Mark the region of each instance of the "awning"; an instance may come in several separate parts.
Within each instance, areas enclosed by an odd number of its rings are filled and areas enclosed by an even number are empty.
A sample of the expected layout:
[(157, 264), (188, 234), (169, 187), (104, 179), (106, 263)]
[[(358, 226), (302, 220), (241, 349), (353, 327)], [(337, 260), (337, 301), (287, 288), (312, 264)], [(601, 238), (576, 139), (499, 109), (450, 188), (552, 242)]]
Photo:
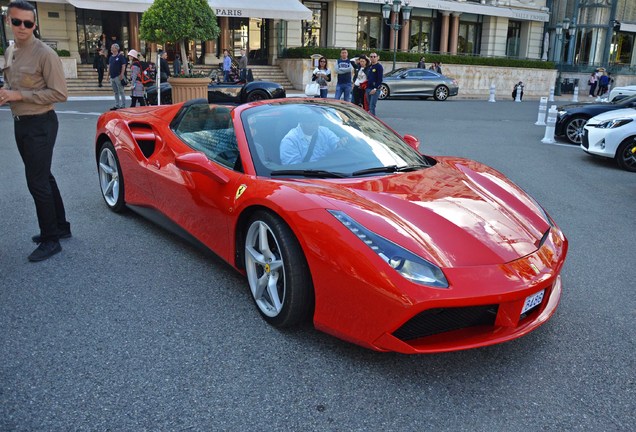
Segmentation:
[[(217, 17), (257, 18), (272, 19), (279, 19), (291, 21), (312, 19), (312, 12), (298, 0), (207, 0)], [(76, 8), (109, 11), (134, 12), (145, 12), (152, 4), (154, 0), (65, 0)], [(60, 0), (40, 0), (46, 2), (60, 2)]]
[(262, 0), (258, 1), (252, 0), (207, 0), (217, 16), (222, 17), (243, 17), (273, 19), (280, 19), (289, 21), (304, 20), (312, 20), (312, 12), (297, 0)]
[[(494, 6), (483, 4), (443, 0), (410, 0), (409, 5), (414, 8), (420, 8), (447, 11), (448, 12), (458, 12), (467, 13), (490, 16), (508, 17), (517, 20), (549, 22), (549, 13), (541, 8), (519, 8)], [(376, 0), (347, 0), (345, 1), (353, 1), (378, 4), (378, 13), (383, 3)]]
[(72, 5), (77, 8), (84, 9), (107, 11), (132, 12), (138, 12), (140, 13), (146, 11), (152, 4), (154, 0), (136, 0), (132, 1), (128, 0), (107, 0), (103, 1), (99, 0), (66, 0)]

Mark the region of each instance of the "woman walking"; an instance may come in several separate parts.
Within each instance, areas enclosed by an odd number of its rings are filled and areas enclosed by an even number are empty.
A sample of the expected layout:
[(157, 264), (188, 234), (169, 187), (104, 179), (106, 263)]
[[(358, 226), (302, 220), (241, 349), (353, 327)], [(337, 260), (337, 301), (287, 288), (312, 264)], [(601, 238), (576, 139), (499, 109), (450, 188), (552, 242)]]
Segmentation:
[(131, 61), (131, 107), (135, 107), (138, 100), (141, 106), (146, 106), (144, 95), (144, 88), (142, 83), (141, 78), (142, 69), (141, 64), (138, 58), (139, 54), (136, 50), (132, 49), (127, 53)]
[(595, 89), (596, 91), (598, 81), (596, 72), (592, 72), (589, 78), (588, 79), (588, 85), (590, 86), (589, 93), (589, 97), (594, 97), (595, 95)]

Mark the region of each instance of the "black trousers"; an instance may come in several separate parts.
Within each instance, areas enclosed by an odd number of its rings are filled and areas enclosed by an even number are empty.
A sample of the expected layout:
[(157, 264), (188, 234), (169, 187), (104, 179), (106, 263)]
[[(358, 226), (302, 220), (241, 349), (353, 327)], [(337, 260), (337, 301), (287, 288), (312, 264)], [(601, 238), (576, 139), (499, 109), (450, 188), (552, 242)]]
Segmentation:
[(70, 230), (70, 225), (66, 220), (64, 205), (55, 179), (51, 172), (52, 157), (58, 129), (58, 121), (56, 113), (52, 110), (44, 114), (31, 116), (23, 116), (15, 117), (14, 122), (15, 137), (18, 150), (24, 163), (27, 186), (34, 200), (41, 236), (43, 241), (58, 239), (61, 232)]
[(99, 68), (97, 69), (98, 77), (98, 83), (101, 87), (103, 81), (104, 75), (104, 70), (103, 68)]

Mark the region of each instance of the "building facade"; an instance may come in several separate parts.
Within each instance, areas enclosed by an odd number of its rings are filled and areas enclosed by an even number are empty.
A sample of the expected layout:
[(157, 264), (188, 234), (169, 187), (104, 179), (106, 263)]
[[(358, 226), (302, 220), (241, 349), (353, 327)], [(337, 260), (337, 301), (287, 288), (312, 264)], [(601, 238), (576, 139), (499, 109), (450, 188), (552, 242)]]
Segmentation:
[[(237, 55), (242, 47), (248, 50), (251, 64), (274, 64), (283, 49), (296, 46), (344, 47), (354, 50), (391, 50), (395, 46), (398, 50), (420, 53), (444, 53), (474, 56), (553, 60), (564, 70), (584, 69), (602, 66), (618, 68), (623, 73), (636, 72), (636, 0), (411, 0), (408, 5), (412, 8), (410, 20), (403, 22), (401, 14), (392, 14), (391, 21), (402, 25), (397, 31), (383, 19), (381, 11), (384, 0), (273, 0), (258, 2), (251, 0), (208, 0), (218, 18), (221, 34), (215, 41), (194, 41), (188, 49), (194, 62), (216, 65), (224, 48)], [(43, 0), (34, 3), (38, 11), (38, 24), (43, 40), (55, 48), (68, 50), (81, 63), (91, 63), (101, 32), (115, 36), (127, 50), (133, 48), (148, 55), (158, 48), (139, 39), (139, 24), (143, 12), (152, 4), (152, 0)], [(3, 22), (3, 32), (6, 40), (12, 39), (11, 28)], [(9, 0), (0, 0), (0, 6), (6, 6)], [(173, 47), (166, 46), (167, 51), (172, 54)]]

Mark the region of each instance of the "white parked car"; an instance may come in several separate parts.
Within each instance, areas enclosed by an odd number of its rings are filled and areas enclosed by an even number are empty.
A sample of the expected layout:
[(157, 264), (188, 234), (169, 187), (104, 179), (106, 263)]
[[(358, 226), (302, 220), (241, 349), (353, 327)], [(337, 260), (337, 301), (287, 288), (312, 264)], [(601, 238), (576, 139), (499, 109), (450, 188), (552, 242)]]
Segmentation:
[(621, 96), (625, 97), (629, 96), (636, 95), (636, 85), (631, 85), (629, 86), (625, 86), (612, 88), (610, 91), (608, 98), (609, 101), (613, 101), (617, 96)]
[(636, 108), (627, 108), (603, 113), (591, 118), (585, 125), (581, 148), (589, 154), (615, 159), (618, 165), (622, 168), (629, 171), (636, 172)]

